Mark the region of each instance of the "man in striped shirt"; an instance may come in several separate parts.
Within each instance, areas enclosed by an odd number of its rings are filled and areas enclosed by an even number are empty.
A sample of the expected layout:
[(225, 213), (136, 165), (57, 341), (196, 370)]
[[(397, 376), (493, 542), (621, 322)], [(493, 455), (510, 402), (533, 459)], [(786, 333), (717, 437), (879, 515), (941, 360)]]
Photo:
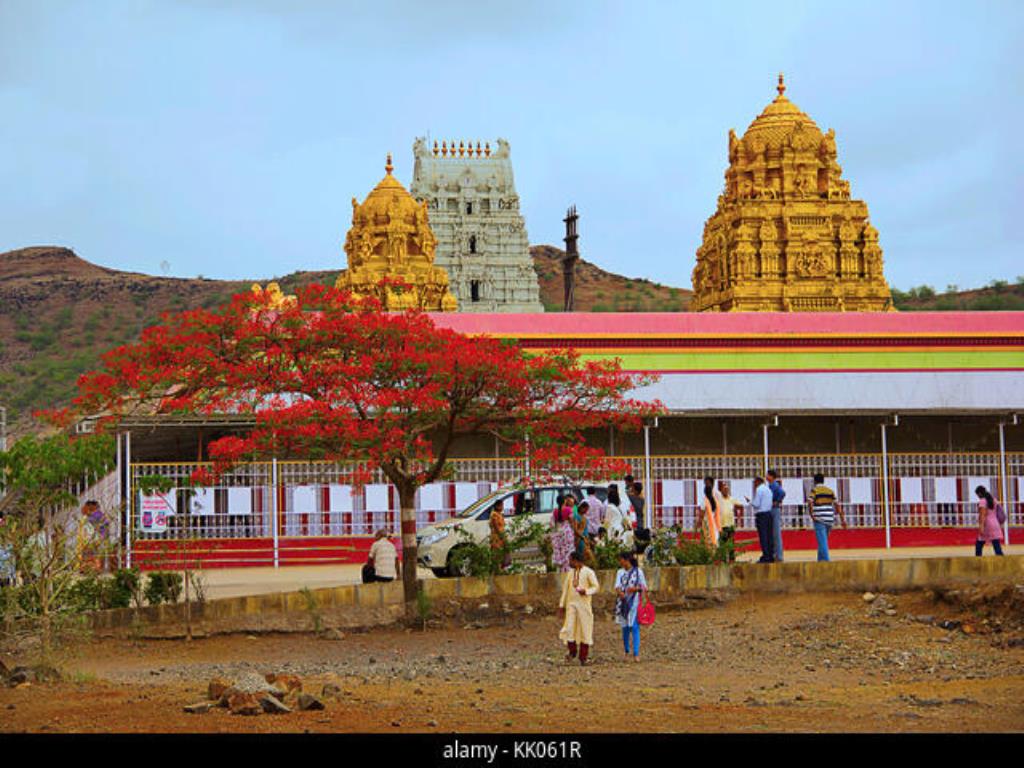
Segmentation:
[(835, 521), (836, 512), (838, 513), (842, 526), (846, 528), (846, 522), (841, 509), (836, 502), (836, 493), (826, 485), (824, 475), (819, 473), (814, 475), (814, 485), (808, 502), (811, 508), (811, 514), (818, 546), (817, 558), (818, 562), (829, 561), (828, 537)]

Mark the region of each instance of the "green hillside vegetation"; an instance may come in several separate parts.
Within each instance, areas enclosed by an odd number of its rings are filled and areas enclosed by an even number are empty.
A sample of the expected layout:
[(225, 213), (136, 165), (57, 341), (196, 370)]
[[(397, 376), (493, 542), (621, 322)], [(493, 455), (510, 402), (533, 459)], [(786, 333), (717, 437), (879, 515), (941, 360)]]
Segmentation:
[(983, 288), (978, 289), (962, 290), (956, 285), (949, 285), (944, 292), (937, 292), (934, 287), (927, 285), (914, 287), (905, 292), (891, 287), (894, 303), (897, 309), (904, 311), (1024, 311), (1024, 276), (1018, 276), (1014, 284), (1004, 280), (993, 280)]

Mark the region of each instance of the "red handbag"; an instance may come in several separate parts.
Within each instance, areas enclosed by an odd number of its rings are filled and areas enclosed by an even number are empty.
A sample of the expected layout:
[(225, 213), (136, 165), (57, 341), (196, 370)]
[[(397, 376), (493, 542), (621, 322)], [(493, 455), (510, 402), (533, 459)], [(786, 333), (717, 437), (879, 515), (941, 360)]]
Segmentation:
[(649, 626), (654, 624), (656, 614), (654, 604), (650, 602), (646, 589), (643, 593), (643, 601), (638, 608), (637, 613), (637, 621), (642, 626)]

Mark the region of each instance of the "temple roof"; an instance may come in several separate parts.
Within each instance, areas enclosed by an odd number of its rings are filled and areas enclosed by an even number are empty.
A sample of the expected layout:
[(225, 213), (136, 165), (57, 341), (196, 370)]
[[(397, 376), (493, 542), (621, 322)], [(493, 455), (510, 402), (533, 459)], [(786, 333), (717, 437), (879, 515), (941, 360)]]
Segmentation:
[(780, 72), (777, 89), (779, 94), (772, 102), (768, 104), (757, 118), (752, 122), (743, 136), (744, 141), (757, 137), (761, 138), (770, 143), (775, 143), (781, 140), (797, 125), (812, 129), (820, 135), (822, 132), (812, 119), (784, 95), (786, 88), (784, 84), (783, 76)]
[(386, 174), (357, 208), (358, 215), (368, 215), (368, 220), (373, 221), (369, 217), (376, 214), (389, 215), (389, 207), (397, 204), (398, 208), (393, 210), (399, 215), (414, 214), (420, 206), (406, 189), (392, 174), (393, 168), (390, 154), (388, 154), (385, 168)]

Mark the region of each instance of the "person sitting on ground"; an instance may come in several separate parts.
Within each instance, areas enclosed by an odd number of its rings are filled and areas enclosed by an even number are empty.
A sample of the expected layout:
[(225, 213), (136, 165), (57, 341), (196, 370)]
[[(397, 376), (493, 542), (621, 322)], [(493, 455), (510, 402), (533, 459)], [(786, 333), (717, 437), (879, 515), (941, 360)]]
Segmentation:
[(640, 569), (636, 555), (624, 550), (619, 556), (620, 569), (617, 571), (615, 587), (618, 598), (615, 609), (615, 621), (622, 629), (622, 636), (626, 661), (630, 656), (630, 638), (632, 638), (632, 650), (634, 662), (639, 662), (640, 638), (640, 625), (638, 619), (638, 612), (642, 593), (648, 589), (643, 571)]
[(581, 665), (586, 665), (590, 648), (593, 644), (593, 613), (591, 596), (599, 591), (599, 583), (594, 571), (585, 565), (580, 557), (574, 551), (570, 556), (570, 571), (565, 574), (559, 606), (565, 613), (563, 625), (559, 633), (559, 639), (567, 645), (567, 662), (575, 658), (578, 652)]
[(400, 575), (401, 564), (398, 560), (396, 547), (389, 541), (390, 532), (383, 528), (376, 531), (374, 544), (370, 547), (367, 564), (364, 568), (364, 582), (392, 582)]

